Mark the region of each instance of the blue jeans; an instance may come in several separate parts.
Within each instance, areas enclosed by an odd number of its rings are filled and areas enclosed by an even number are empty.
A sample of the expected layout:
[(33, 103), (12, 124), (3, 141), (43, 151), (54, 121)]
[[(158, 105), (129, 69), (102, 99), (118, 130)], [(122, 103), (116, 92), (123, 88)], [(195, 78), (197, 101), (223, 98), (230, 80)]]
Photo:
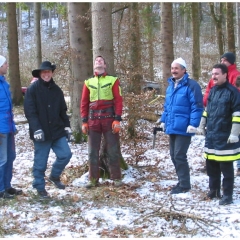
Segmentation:
[(187, 136), (171, 134), (170, 136), (169, 134), (170, 148), (170, 153), (171, 159), (175, 167), (176, 173), (177, 173), (179, 186), (183, 188), (189, 189), (191, 188), (190, 181), (190, 172), (188, 163), (187, 158), (187, 153), (191, 140), (191, 136)]
[(47, 168), (47, 162), (51, 148), (56, 155), (56, 159), (52, 166), (51, 174), (50, 175), (55, 178), (59, 178), (66, 165), (68, 164), (72, 156), (72, 154), (66, 138), (67, 137), (63, 137), (54, 141), (50, 140), (49, 140), (42, 142), (33, 141), (35, 150), (34, 151), (34, 157), (33, 174), (34, 180), (32, 186), (38, 190), (40, 190), (40, 191), (45, 189), (45, 172)]
[(11, 188), (12, 173), (13, 167), (13, 161), (14, 161), (16, 157), (15, 146), (15, 141), (13, 132), (8, 134), (1, 134), (0, 137), (0, 192), (2, 192), (9, 188)]

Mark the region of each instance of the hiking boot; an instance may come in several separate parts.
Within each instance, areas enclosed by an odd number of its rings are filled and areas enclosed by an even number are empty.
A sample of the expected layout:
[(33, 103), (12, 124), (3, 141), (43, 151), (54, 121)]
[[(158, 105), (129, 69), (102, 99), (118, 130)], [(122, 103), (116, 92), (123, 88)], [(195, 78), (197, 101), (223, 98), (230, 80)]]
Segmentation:
[(40, 198), (45, 199), (49, 199), (50, 197), (47, 191), (45, 189), (43, 190), (37, 190), (37, 192)]
[(240, 176), (240, 168), (238, 168), (236, 174), (236, 176)]
[(171, 190), (175, 189), (175, 188), (179, 187), (180, 183), (178, 182), (176, 185), (171, 188)]
[(23, 194), (23, 191), (20, 189), (16, 189), (12, 187), (7, 189), (6, 188), (6, 192), (11, 195), (19, 195)]
[(183, 188), (178, 185), (179, 186), (176, 186), (172, 189), (170, 193), (173, 194), (185, 193), (189, 191), (191, 189), (189, 188)]
[(211, 190), (207, 193), (207, 197), (208, 199), (219, 198), (220, 199), (221, 198), (220, 191), (221, 190)]
[(61, 182), (59, 176), (58, 178), (50, 176), (49, 179), (48, 177), (49, 182), (53, 183), (57, 188), (61, 189), (65, 189), (65, 185)]
[(227, 205), (233, 203), (232, 196), (229, 196), (223, 195), (222, 199), (219, 201), (219, 205)]
[(119, 178), (118, 180), (114, 180), (114, 185), (115, 187), (119, 187), (123, 185), (123, 183)]
[(97, 187), (98, 186), (98, 182), (94, 181), (89, 181), (85, 186), (85, 188), (89, 189), (93, 187)]
[(5, 191), (1, 192), (0, 193), (0, 198), (7, 199), (13, 199), (14, 197), (14, 195), (12, 195)]

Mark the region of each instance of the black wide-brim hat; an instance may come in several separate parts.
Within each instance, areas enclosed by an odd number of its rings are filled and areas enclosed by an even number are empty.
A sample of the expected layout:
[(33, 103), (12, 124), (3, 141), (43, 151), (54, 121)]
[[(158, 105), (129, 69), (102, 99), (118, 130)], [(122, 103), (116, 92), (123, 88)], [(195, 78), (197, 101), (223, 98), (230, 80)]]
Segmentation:
[(37, 78), (41, 77), (39, 75), (40, 71), (45, 70), (50, 70), (54, 71), (56, 69), (56, 65), (53, 65), (51, 62), (47, 61), (43, 61), (45, 62), (42, 62), (39, 68), (40, 69), (36, 69), (32, 71), (32, 76)]

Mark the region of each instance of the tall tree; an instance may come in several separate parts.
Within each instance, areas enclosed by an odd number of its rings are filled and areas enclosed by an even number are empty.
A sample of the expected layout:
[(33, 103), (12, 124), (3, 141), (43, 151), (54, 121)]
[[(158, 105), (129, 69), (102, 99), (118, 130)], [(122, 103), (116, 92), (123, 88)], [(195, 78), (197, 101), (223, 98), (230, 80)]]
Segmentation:
[(218, 15), (214, 4), (214, 2), (210, 2), (209, 4), (210, 8), (211, 16), (215, 24), (217, 34), (217, 38), (219, 54), (220, 56), (222, 55), (224, 51), (223, 36), (222, 24), (223, 12), (223, 4), (221, 1), (219, 4), (219, 8)]
[(34, 36), (36, 47), (36, 61), (37, 66), (41, 66), (40, 65), (42, 61), (42, 53), (41, 36), (41, 28), (40, 24), (41, 18), (41, 3), (39, 2), (34, 2)]
[(141, 58), (141, 43), (140, 39), (141, 39), (140, 35), (139, 26), (139, 15), (138, 4), (137, 2), (133, 2), (132, 4), (131, 2), (131, 7), (130, 11), (131, 13), (130, 24), (131, 28), (129, 29), (130, 33), (130, 51), (131, 67), (130, 65), (131, 73), (130, 75), (131, 81), (129, 90), (134, 93), (136, 94), (140, 94), (141, 90), (142, 73)]
[(97, 55), (101, 55), (105, 58), (107, 65), (107, 70), (109, 74), (115, 74), (114, 63), (114, 53), (113, 44), (112, 23), (112, 3), (108, 2), (92, 2), (92, 28), (93, 50), (93, 59), (95, 59)]
[(236, 2), (236, 18), (237, 32), (236, 37), (237, 35), (237, 48), (240, 49), (240, 3), (238, 2)]
[(174, 60), (173, 41), (173, 29), (172, 8), (172, 3), (168, 2), (161, 2), (161, 56), (162, 76), (163, 81), (162, 86), (162, 94), (166, 94), (165, 93), (167, 86), (167, 79), (170, 75), (170, 70), (172, 61)]
[(234, 25), (234, 19), (233, 2), (227, 2), (226, 5), (226, 18), (227, 35), (228, 51), (233, 52), (235, 55), (236, 53), (235, 42)]
[(12, 2), (13, 3), (7, 3), (7, 19), (8, 39), (8, 43), (9, 63), (9, 79), (11, 88), (12, 96), (12, 100), (14, 105), (20, 105), (22, 102), (21, 84), (20, 80), (19, 61), (18, 39), (17, 23), (16, 16), (16, 3)]
[(71, 126), (74, 132), (80, 133), (80, 127), (82, 123), (81, 121), (79, 109), (80, 109), (80, 101), (84, 80), (88, 79), (92, 74), (93, 68), (92, 64), (93, 60), (92, 55), (92, 42), (91, 35), (90, 18), (88, 14), (90, 7), (90, 3), (70, 2), (68, 5), (68, 12), (69, 32), (71, 55), (71, 68), (72, 80), (70, 83), (71, 99), (72, 113), (71, 122)]
[(197, 2), (193, 2), (192, 4), (191, 2), (192, 16), (192, 27), (193, 39), (192, 58), (192, 75), (195, 80), (198, 80), (200, 76), (201, 72), (200, 52), (200, 26), (199, 7), (199, 3)]

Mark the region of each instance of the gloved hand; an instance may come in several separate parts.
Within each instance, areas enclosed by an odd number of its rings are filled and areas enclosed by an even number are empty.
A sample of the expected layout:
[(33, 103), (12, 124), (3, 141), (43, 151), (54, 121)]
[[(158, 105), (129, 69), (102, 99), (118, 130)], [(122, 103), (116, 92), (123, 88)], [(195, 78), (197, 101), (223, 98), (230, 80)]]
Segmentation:
[(88, 123), (82, 123), (82, 130), (83, 134), (86, 134), (87, 136), (88, 132)]
[(187, 128), (186, 132), (189, 133), (196, 133), (197, 132), (197, 128), (190, 125), (187, 127)]
[(66, 127), (63, 129), (65, 129), (68, 142), (73, 142), (74, 141), (74, 137), (72, 133), (72, 131), (70, 127)]
[(113, 120), (112, 127), (112, 131), (114, 134), (119, 132), (121, 128), (120, 123), (119, 121), (115, 120), (114, 122)]
[(35, 140), (40, 142), (45, 140), (44, 135), (44, 131), (43, 133), (42, 129), (40, 129), (34, 132), (34, 138)]
[(165, 129), (165, 123), (162, 122), (160, 125), (160, 128), (164, 129), (163, 130), (164, 133)]
[(235, 143), (239, 141), (239, 137), (234, 135), (230, 134), (229, 139), (228, 137), (227, 143)]
[(202, 117), (201, 120), (199, 127), (198, 126), (196, 134), (205, 136), (206, 134), (206, 127), (205, 129), (206, 123), (206, 118), (204, 117)]
[(158, 125), (161, 123), (161, 119), (159, 118), (156, 122), (155, 124)]

